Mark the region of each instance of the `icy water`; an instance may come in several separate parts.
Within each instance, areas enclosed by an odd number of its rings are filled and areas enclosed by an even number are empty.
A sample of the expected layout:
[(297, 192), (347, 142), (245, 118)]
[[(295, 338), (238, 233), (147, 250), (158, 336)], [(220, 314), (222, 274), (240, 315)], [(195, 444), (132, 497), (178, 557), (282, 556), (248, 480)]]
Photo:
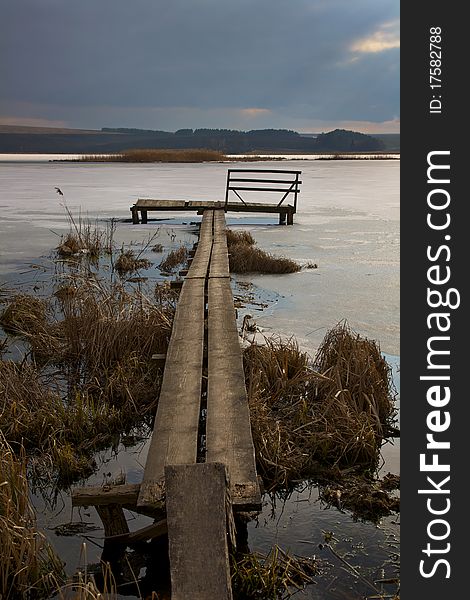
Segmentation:
[[(395, 383), (399, 383), (399, 161), (347, 161), (290, 160), (283, 162), (252, 164), (253, 168), (282, 168), (302, 171), (302, 186), (294, 226), (279, 227), (275, 216), (228, 215), (228, 224), (234, 227), (250, 229), (262, 249), (307, 263), (316, 263), (318, 268), (280, 276), (243, 276), (236, 279), (253, 283), (252, 293), (268, 307), (252, 305), (240, 310), (240, 318), (249, 311), (264, 334), (295, 335), (301, 348), (313, 354), (328, 329), (344, 318), (360, 334), (377, 340), (394, 369)], [(151, 197), (169, 199), (223, 200), (228, 164), (158, 164), (144, 165), (59, 163), (34, 160), (7, 163), (0, 158), (0, 291), (17, 283), (32, 284), (39, 274), (29, 265), (58, 245), (58, 235), (68, 229), (63, 203), (71, 210), (97, 220), (118, 219), (116, 238), (120, 244), (143, 239), (160, 227), (160, 240), (168, 247), (194, 238), (189, 224), (200, 219), (192, 213), (161, 214), (158, 221), (136, 226), (129, 223), (129, 207), (139, 198)], [(376, 592), (323, 547), (323, 531), (333, 532), (337, 551), (359, 570), (368, 581), (392, 576), (398, 550), (398, 525), (393, 518), (385, 519), (380, 527), (354, 522), (349, 514), (326, 508), (318, 499), (316, 487), (297, 490), (284, 504), (279, 499), (274, 507), (269, 500), (258, 520), (249, 525), (249, 545), (254, 550), (268, 550), (275, 543), (298, 554), (325, 558), (332, 566), (316, 585), (307, 587), (304, 598), (359, 598), (373, 596)], [(79, 561), (81, 536), (58, 537), (52, 528), (59, 524), (82, 519), (96, 525), (94, 510), (72, 514), (68, 497), (64, 495), (53, 512), (45, 509), (40, 512), (40, 520), (61, 555), (67, 558), (67, 571), (73, 572)], [(147, 447), (143, 444), (130, 452), (120, 452), (117, 457), (108, 456), (100, 471), (91, 480), (97, 484), (124, 471), (128, 482), (140, 482)], [(385, 471), (399, 472), (398, 443), (384, 447)], [(96, 544), (103, 533), (99, 529), (88, 534), (88, 561), (96, 561), (101, 551)], [(63, 197), (56, 194), (55, 185), (63, 191)], [(144, 522), (140, 516), (135, 522), (135, 528)], [(250, 167), (245, 162), (230, 167)]]

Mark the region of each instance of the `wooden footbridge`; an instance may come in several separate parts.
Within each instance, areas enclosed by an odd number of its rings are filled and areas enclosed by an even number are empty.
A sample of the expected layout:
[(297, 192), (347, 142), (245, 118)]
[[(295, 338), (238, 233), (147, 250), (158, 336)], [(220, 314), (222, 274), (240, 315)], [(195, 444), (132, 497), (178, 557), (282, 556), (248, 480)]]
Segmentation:
[[(258, 511), (262, 505), (257, 475), (241, 353), (230, 281), (224, 209), (204, 209), (197, 248), (181, 288), (165, 363), (162, 384), (150, 447), (141, 484), (76, 489), (72, 494), (73, 506), (95, 505), (103, 522), (106, 540), (127, 543), (168, 534), (172, 600), (224, 600), (232, 598), (229, 564), (229, 547), (234, 543), (233, 510)], [(122, 507), (155, 517), (155, 523), (130, 534)]]
[[(208, 209), (224, 208), (224, 211), (279, 214), (279, 224), (292, 225), (297, 208), (297, 198), (300, 191), (300, 177), (301, 171), (291, 171), (275, 169), (228, 169), (224, 201), (207, 201), (148, 199), (140, 199), (130, 208), (133, 224), (148, 223), (148, 212), (163, 211), (195, 211), (199, 214)], [(257, 195), (274, 192), (281, 198), (275, 203), (246, 201), (247, 195), (252, 195), (253, 191)], [(292, 203), (287, 202), (292, 198)]]

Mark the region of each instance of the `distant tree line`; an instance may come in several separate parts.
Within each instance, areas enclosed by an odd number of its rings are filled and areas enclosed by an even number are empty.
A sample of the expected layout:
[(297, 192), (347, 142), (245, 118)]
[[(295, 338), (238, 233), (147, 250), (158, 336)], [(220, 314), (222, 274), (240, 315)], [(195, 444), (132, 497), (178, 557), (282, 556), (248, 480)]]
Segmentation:
[(180, 129), (175, 132), (155, 131), (121, 128), (103, 128), (102, 132), (113, 133), (134, 134), (138, 135), (147, 134), (159, 145), (154, 147), (179, 148), (207, 148), (228, 153), (243, 153), (257, 151), (304, 151), (308, 152), (323, 151), (376, 151), (385, 149), (382, 141), (369, 135), (356, 132), (339, 129), (313, 137), (306, 137), (292, 130), (280, 129), (270, 129), (243, 131), (224, 129)]
[(386, 149), (383, 141), (372, 136), (356, 132), (339, 129), (326, 133), (319, 134), (315, 137), (303, 135), (291, 130), (281, 129), (270, 129), (243, 131), (224, 129), (181, 129), (175, 132), (129, 128), (105, 128), (95, 133), (59, 133), (37, 133), (0, 133), (0, 152), (85, 153), (102, 153), (117, 152), (133, 148), (185, 149), (192, 148), (203, 148), (221, 151), (228, 154), (259, 152), (357, 152), (380, 151)]

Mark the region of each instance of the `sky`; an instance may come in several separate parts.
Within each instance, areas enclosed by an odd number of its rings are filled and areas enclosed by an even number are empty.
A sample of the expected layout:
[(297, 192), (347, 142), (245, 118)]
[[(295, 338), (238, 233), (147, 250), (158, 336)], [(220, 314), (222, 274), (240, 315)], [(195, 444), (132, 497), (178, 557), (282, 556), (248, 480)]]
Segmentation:
[(399, 132), (399, 0), (0, 0), (0, 124), (71, 127), (75, 128), (132, 127), (173, 131), (181, 128), (286, 129), (312, 133), (341, 128), (371, 133)]

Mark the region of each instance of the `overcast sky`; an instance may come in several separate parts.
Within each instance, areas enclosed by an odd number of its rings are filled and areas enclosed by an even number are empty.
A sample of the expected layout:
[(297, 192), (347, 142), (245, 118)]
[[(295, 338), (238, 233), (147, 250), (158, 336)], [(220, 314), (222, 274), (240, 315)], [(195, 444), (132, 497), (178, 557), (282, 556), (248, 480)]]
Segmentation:
[(395, 132), (399, 130), (399, 0), (0, 0), (0, 123), (91, 128), (112, 127), (137, 127), (173, 131), (180, 128), (208, 127), (242, 129), (287, 128), (305, 132), (327, 131), (339, 127), (367, 132)]

